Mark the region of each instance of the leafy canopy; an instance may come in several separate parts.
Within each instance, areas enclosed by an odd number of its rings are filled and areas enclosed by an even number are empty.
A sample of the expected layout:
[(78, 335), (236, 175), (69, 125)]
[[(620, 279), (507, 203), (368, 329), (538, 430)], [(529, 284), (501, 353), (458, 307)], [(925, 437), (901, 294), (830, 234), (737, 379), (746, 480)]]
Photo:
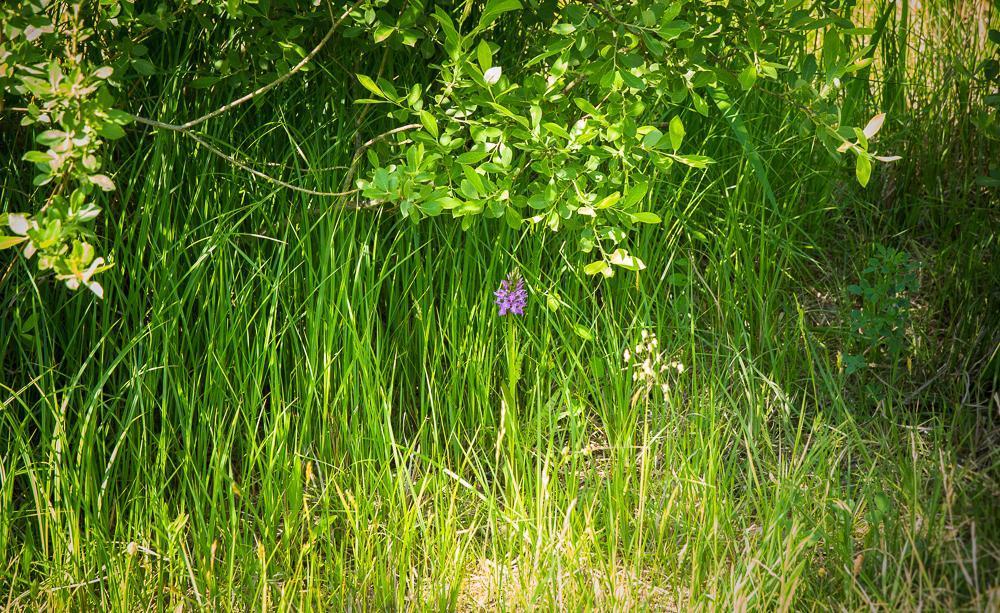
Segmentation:
[[(448, 213), (466, 228), (483, 218), (566, 233), (584, 255), (586, 273), (612, 277), (616, 269), (641, 270), (645, 263), (628, 249), (628, 235), (636, 226), (662, 221), (651, 205), (650, 180), (655, 173), (704, 171), (715, 161), (699, 153), (686, 136), (693, 117), (723, 122), (744, 148), (771, 202), (775, 200), (761, 160), (737, 109), (743, 94), (755, 89), (796, 111), (803, 135), (814, 135), (832, 155), (853, 154), (858, 183), (869, 182), (873, 161), (897, 159), (873, 154), (870, 144), (885, 118), (879, 114), (864, 128), (845, 125), (841, 118), (842, 81), (871, 63), (872, 53), (858, 38), (869, 32), (834, 13), (834, 2), (791, 0), (675, 0), (563, 2), (544, 0), (491, 0), (485, 3), (364, 0), (348, 5), (304, 9), (293, 0), (178, 2), (155, 5), (131, 0), (76, 1), (22, 0), (0, 6), (0, 78), (7, 101), (23, 105), (23, 125), (33, 128), (36, 147), (23, 154), (35, 168), (35, 193), (23, 202), (7, 202), (9, 213), (0, 217), (0, 249), (16, 247), (73, 289), (85, 286), (102, 296), (95, 274), (111, 266), (96, 251), (93, 226), (105, 194), (116, 189), (108, 142), (123, 137), (133, 123), (180, 132), (205, 145), (196, 132), (201, 123), (270, 90), (309, 64), (331, 34), (354, 38), (368, 51), (409, 52), (433, 66), (428, 81), (406, 83), (390, 74), (354, 75), (367, 96), (356, 101), (376, 106), (395, 125), (357, 150), (355, 161), (367, 161), (354, 185), (370, 206), (392, 206), (412, 221)], [(210, 31), (220, 18), (234, 27), (248, 53), (223, 53), (191, 83), (191, 88), (211, 88), (223, 77), (245, 82), (251, 93), (208, 115), (179, 125), (145, 118), (114, 97), (136, 81), (155, 79), (157, 70), (142, 42), (151, 30), (167, 33), (181, 20)], [(317, 11), (328, 12), (333, 25), (311, 53), (302, 46), (315, 28)], [(269, 84), (252, 89), (260, 67)], [(341, 201), (356, 193), (326, 194)]]

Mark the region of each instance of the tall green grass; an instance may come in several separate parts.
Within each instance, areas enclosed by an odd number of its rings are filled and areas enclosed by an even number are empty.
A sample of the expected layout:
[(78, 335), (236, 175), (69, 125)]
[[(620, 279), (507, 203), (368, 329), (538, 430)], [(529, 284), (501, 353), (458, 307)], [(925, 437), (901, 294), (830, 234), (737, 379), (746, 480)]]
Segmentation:
[[(637, 237), (648, 270), (594, 283), (559, 237), (484, 223), (464, 232), (444, 219), (413, 225), (390, 212), (355, 211), (259, 182), (177, 134), (148, 133), (119, 148), (121, 198), (110, 202), (103, 237), (118, 265), (104, 277), (106, 300), (66, 292), (48, 279), (31, 280), (26, 263), (5, 255), (15, 270), (0, 285), (0, 604), (13, 610), (146, 609), (631, 609), (998, 608), (1000, 537), (997, 405), (997, 195), (974, 186), (974, 178), (998, 152), (974, 127), (982, 100), (968, 74), (983, 50), (957, 29), (944, 3), (886, 21), (886, 45), (927, 45), (918, 52), (883, 51), (855, 123), (892, 104), (880, 146), (905, 156), (896, 166), (881, 168), (866, 192), (795, 129), (771, 98), (739, 100), (739, 110), (764, 161), (776, 202), (770, 204), (743, 149), (720, 124), (685, 117), (690, 137), (718, 161), (711, 172), (653, 176), (653, 201), (665, 223)], [(258, 104), (208, 124), (207, 135), (307, 187), (337, 190), (354, 147), (358, 110), (349, 103), (350, 78), (332, 64)], [(908, 363), (849, 378), (838, 367), (854, 283), (877, 242), (906, 250), (923, 263)], [(187, 96), (182, 75), (165, 75), (134, 100), (167, 121), (218, 105), (230, 92)], [(638, 394), (622, 352), (638, 343), (645, 329), (656, 333), (669, 372), (667, 393)], [(521, 270), (531, 291), (527, 316), (513, 323), (496, 316), (491, 292), (510, 269)], [(511, 326), (523, 361), (514, 403), (502, 402)], [(9, 155), (2, 191), (5, 206), (21, 197), (24, 168)], [(369, 116), (360, 130), (374, 134), (379, 119)], [(184, 65), (180, 54), (160, 65)]]

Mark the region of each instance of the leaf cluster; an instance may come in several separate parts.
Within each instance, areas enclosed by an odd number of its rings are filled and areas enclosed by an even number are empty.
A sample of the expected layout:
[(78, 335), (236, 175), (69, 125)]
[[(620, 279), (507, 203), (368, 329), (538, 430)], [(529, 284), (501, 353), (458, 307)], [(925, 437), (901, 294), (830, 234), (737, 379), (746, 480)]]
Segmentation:
[(166, 37), (183, 25), (204, 45), (205, 67), (181, 67), (197, 76), (188, 84), (196, 90), (276, 75), (274, 82), (310, 65), (303, 43), (314, 38), (319, 11), (348, 11), (349, 19), (338, 35), (356, 42), (364, 51), (413, 52), (434, 69), (426, 81), (404, 83), (401, 74), (356, 75), (369, 97), (358, 100), (382, 109), (395, 127), (372, 141), (357, 187), (371, 205), (393, 207), (410, 220), (448, 214), (466, 228), (483, 219), (499, 219), (511, 226), (560, 232), (575, 244), (588, 274), (609, 277), (617, 270), (640, 271), (646, 263), (629, 249), (628, 235), (644, 224), (657, 224), (673, 213), (657, 204), (653, 177), (704, 172), (715, 162), (699, 149), (714, 120), (732, 129), (773, 201), (762, 162), (737, 111), (741, 98), (756, 91), (794, 109), (804, 135), (814, 135), (832, 155), (854, 154), (858, 182), (868, 184), (874, 162), (898, 159), (873, 153), (870, 142), (886, 120), (880, 113), (864, 129), (844, 124), (841, 117), (842, 81), (872, 63), (871, 49), (858, 41), (868, 31), (837, 15), (825, 4), (796, 0), (652, 0), (640, 3), (491, 0), (484, 3), (411, 0), (361, 0), (347, 7), (303, 7), (293, 0), (216, 0), (151, 4), (132, 0), (21, 0), (0, 6), (0, 80), (6, 101), (22, 105), (24, 127), (35, 130), (35, 147), (23, 155), (35, 167), (34, 193), (23, 202), (6, 203), (0, 248), (17, 247), (72, 288), (87, 286), (100, 296), (103, 291), (93, 275), (109, 266), (98, 254), (93, 224), (115, 183), (108, 143), (124, 136), (134, 118), (151, 127), (184, 131), (217, 113), (180, 126), (135, 118), (114, 94), (155, 81), (158, 72), (179, 68), (154, 66), (145, 43), (154, 33)]
[[(715, 100), (727, 121), (739, 126), (731, 99), (757, 88), (798, 108), (804, 128), (815, 134), (835, 157), (849, 151), (856, 155), (858, 182), (867, 185), (873, 160), (896, 160), (869, 152), (869, 141), (882, 126), (884, 115), (878, 115), (864, 129), (841, 125), (840, 80), (870, 64), (867, 48), (849, 42), (866, 31), (822, 8), (797, 2), (697, 2), (661, 0), (632, 5), (609, 2), (567, 3), (554, 13), (537, 4), (522, 5), (518, 0), (490, 0), (478, 14), (458, 19), (437, 7), (424, 35), (441, 48), (434, 81), (402, 85), (384, 77), (356, 76), (372, 97), (361, 101), (382, 106), (399, 131), (378, 153), (369, 150), (370, 171), (356, 183), (372, 205), (392, 204), (411, 220), (447, 214), (467, 228), (482, 218), (503, 219), (507, 224), (570, 233), (579, 251), (591, 260), (584, 271), (611, 277), (617, 269), (640, 271), (646, 264), (628, 250), (627, 236), (638, 225), (660, 223), (662, 215), (650, 193), (651, 177), (672, 172), (702, 172), (715, 162), (691, 143), (689, 127), (718, 119), (709, 102)], [(807, 40), (820, 36), (824, 43), (812, 50)]]

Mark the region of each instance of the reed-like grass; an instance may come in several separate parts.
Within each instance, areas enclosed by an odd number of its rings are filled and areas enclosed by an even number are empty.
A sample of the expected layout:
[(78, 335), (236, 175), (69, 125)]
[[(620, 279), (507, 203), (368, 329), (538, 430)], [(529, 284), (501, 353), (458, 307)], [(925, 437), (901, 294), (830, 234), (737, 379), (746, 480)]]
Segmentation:
[[(653, 176), (654, 203), (665, 224), (643, 230), (635, 248), (648, 270), (596, 283), (557, 235), (513, 231), (486, 221), (465, 232), (444, 218), (412, 225), (391, 212), (353, 211), (261, 182), (174, 133), (140, 133), (118, 148), (120, 197), (109, 203), (101, 238), (118, 263), (104, 277), (106, 300), (67, 292), (49, 279), (30, 280), (30, 266), (4, 253), (15, 269), (0, 287), (0, 606), (15, 610), (520, 609), (995, 609), (1000, 606), (1000, 504), (998, 367), (997, 196), (973, 182), (1000, 151), (976, 126), (983, 98), (969, 74), (984, 51), (977, 19), (997, 19), (972, 3), (942, 2), (885, 20), (884, 45), (854, 123), (892, 106), (879, 146), (905, 158), (879, 170), (866, 191), (797, 130), (771, 97), (748, 97), (738, 107), (765, 162), (776, 202), (771, 205), (742, 148), (720, 124), (687, 117), (688, 132), (717, 163), (710, 172)], [(349, 74), (321, 61), (321, 69), (264, 100), (207, 124), (207, 134), (292, 181), (317, 189), (338, 190), (357, 137), (377, 129), (377, 117), (358, 127)], [(849, 292), (877, 242), (908, 251), (923, 264), (906, 357), (861, 376), (847, 376), (837, 365), (848, 338)], [(134, 101), (166, 121), (216, 106), (231, 92), (187, 94), (182, 75), (162, 75)], [(633, 352), (645, 329), (657, 335), (668, 390), (639, 391), (622, 352)], [(527, 316), (513, 323), (496, 315), (491, 292), (511, 269), (521, 270), (531, 291)], [(14, 155), (4, 157), (3, 206), (20, 199), (25, 170)], [(508, 403), (508, 336), (514, 327), (523, 368)], [(184, 65), (178, 55), (159, 64)]]

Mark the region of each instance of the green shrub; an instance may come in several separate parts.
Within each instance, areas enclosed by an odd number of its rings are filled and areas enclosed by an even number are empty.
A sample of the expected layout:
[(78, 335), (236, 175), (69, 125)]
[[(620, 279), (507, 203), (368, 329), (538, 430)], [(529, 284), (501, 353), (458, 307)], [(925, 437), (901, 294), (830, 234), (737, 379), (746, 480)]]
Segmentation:
[(876, 252), (862, 272), (858, 283), (848, 286), (848, 290), (858, 301), (857, 307), (851, 310), (849, 320), (851, 353), (844, 355), (843, 361), (846, 374), (851, 374), (866, 369), (869, 363), (894, 364), (909, 346), (907, 331), (910, 325), (911, 295), (919, 289), (918, 273), (920, 266), (907, 253), (877, 244)]
[[(793, 111), (804, 135), (813, 134), (833, 156), (853, 153), (858, 182), (868, 183), (873, 160), (896, 159), (872, 154), (869, 144), (885, 117), (879, 114), (863, 129), (846, 125), (841, 115), (842, 81), (871, 64), (873, 56), (858, 36), (872, 33), (837, 15), (830, 2), (656, 0), (640, 3), (566, 3), (506, 0), (459, 4), (362, 0), (348, 6), (303, 9), (296, 1), (169, 3), (22, 0), (0, 7), (0, 76), (5, 100), (18, 105), (38, 147), (23, 154), (35, 166), (34, 191), (25, 201), (9, 202), (0, 248), (23, 247), (22, 253), (72, 288), (85, 286), (102, 295), (95, 274), (111, 266), (94, 246), (93, 223), (106, 193), (116, 189), (107, 142), (123, 137), (131, 123), (180, 132), (258, 178), (339, 202), (356, 195), (351, 183), (358, 162), (369, 161), (356, 184), (369, 206), (391, 206), (412, 220), (448, 213), (466, 228), (482, 217), (569, 233), (588, 261), (584, 271), (611, 277), (617, 268), (638, 271), (646, 265), (628, 250), (627, 235), (636, 225), (660, 223), (660, 215), (648, 206), (649, 179), (653, 174), (706, 169), (714, 160), (700, 154), (688, 134), (704, 121), (721, 121), (742, 145), (770, 201), (775, 202), (762, 161), (738, 112), (740, 94), (756, 88)], [(416, 50), (433, 69), (432, 80), (408, 83), (395, 74), (356, 75), (371, 97), (357, 101), (378, 105), (395, 126), (358, 147), (342, 193), (308, 190), (257, 171), (203, 140), (197, 129), (205, 122), (269, 91), (309, 64), (332, 35), (363, 38), (362, 53)], [(152, 31), (171, 32), (187, 28), (211, 51), (222, 30), (226, 48), (204, 53), (212, 68), (200, 68), (191, 88), (212, 87), (221, 80), (266, 83), (217, 110), (176, 125), (137, 115), (123, 103), (121, 93), (175, 67), (152, 65), (142, 41)], [(329, 15), (332, 26), (309, 53), (303, 46), (318, 15)]]

